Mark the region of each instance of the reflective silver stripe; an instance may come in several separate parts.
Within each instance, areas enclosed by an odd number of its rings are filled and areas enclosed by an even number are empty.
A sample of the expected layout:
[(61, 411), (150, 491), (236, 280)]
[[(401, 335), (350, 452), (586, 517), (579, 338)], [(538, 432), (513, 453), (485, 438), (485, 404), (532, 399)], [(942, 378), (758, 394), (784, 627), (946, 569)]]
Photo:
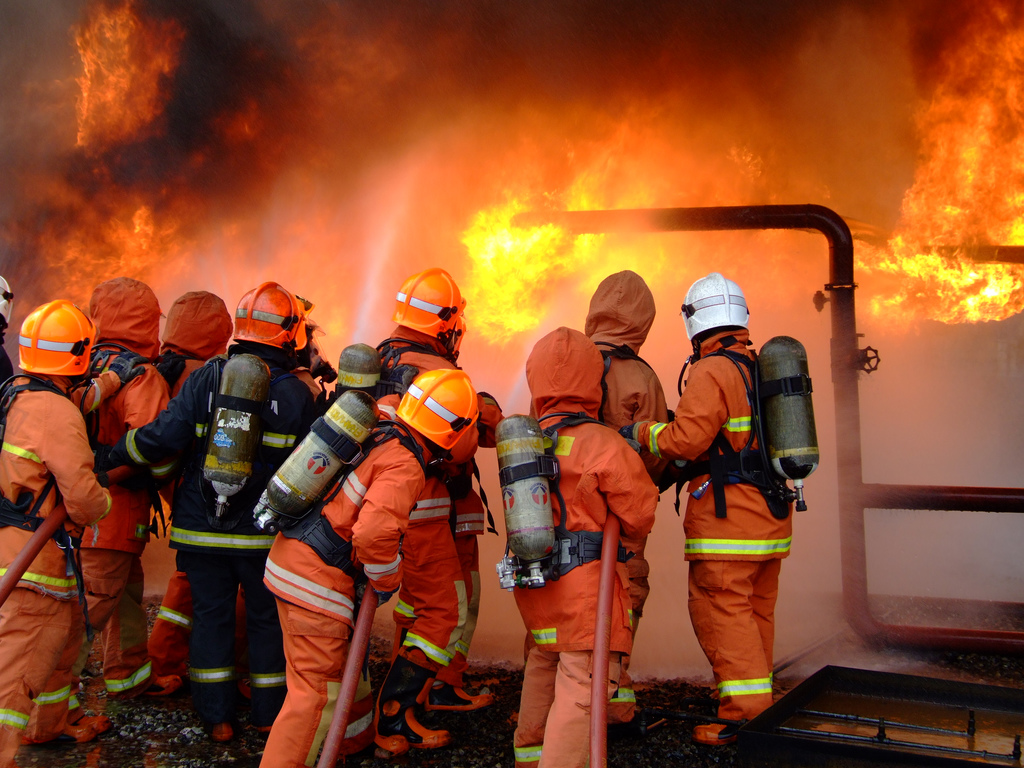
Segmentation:
[(189, 667), (189, 677), (191, 682), (212, 683), (231, 681), (235, 679), (235, 668), (218, 668), (198, 669), (193, 667)]
[(192, 619), (188, 616), (163, 606), (161, 606), (158, 612), (156, 619), (166, 621), (183, 627), (190, 630), (192, 626)]
[(364, 732), (372, 723), (375, 712), (371, 709), (365, 716), (349, 724), (345, 733), (345, 738), (352, 738)]
[(409, 297), (407, 302), (407, 295), (403, 292), (398, 292), (396, 296), (397, 301), (403, 303), (408, 303), (409, 306), (438, 315), (447, 308), (423, 300), (415, 297)]
[(296, 435), (274, 433), (264, 432), (262, 438), (262, 442), (265, 446), (280, 448), (293, 447), (297, 439)]
[(347, 595), (307, 579), (284, 568), (268, 559), (265, 572), (265, 577), (269, 585), (281, 592), (305, 603), (316, 606), (341, 617), (351, 620), (353, 615), (354, 603)]
[(133, 688), (151, 677), (151, 662), (147, 661), (144, 665), (134, 672), (132, 675), (125, 679), (105, 680), (106, 688), (108, 692), (122, 692)]
[(9, 725), (24, 730), (27, 726), (29, 719), (29, 715), (10, 709), (0, 709), (0, 725)]
[(650, 428), (649, 435), (649, 449), (651, 453), (660, 458), (661, 456), (660, 450), (658, 446), (657, 439), (661, 432), (668, 426), (667, 423), (656, 423)]
[[(50, 341), (39, 339), (35, 346), (36, 349), (48, 351), (67, 352), (71, 352), (76, 343), (58, 342)], [(19, 345), (29, 348), (33, 348), (32, 339), (19, 335)]]
[(419, 635), (408, 631), (402, 647), (419, 648), (429, 658), (444, 666), (448, 666), (454, 655), (446, 650), (434, 645)]
[(416, 384), (411, 384), (408, 389), (408, 393), (415, 399), (420, 401), (431, 411), (450, 424), (460, 418), (431, 397), (423, 398), (423, 392)]
[(636, 700), (634, 689), (629, 688), (619, 688), (609, 701), (613, 703), (635, 702)]
[(553, 644), (557, 643), (557, 628), (546, 628), (548, 629), (535, 630), (531, 630), (534, 640), (537, 645)]
[(721, 681), (718, 685), (719, 692), (722, 697), (730, 696), (772, 694), (772, 682), (771, 677), (741, 680), (729, 680)]
[(417, 520), (423, 520), (440, 518), (449, 516), (451, 502), (449, 496), (444, 498), (424, 499), (418, 500), (415, 504), (409, 515), (410, 521)]
[(354, 472), (348, 475), (343, 484), (343, 490), (345, 494), (357, 507), (361, 507), (368, 488), (355, 476)]
[(394, 611), (395, 613), (408, 618), (415, 618), (415, 613), (412, 606), (400, 600), (399, 600)]
[(367, 575), (372, 578), (396, 573), (402, 561), (401, 553), (391, 563), (383, 564), (372, 564), (364, 563), (364, 570)]
[(253, 688), (265, 688), (280, 687), (286, 685), (286, 676), (284, 672), (276, 673), (256, 674), (250, 673), (250, 683)]
[(530, 762), (539, 762), (542, 754), (543, 745), (514, 747), (514, 758), (517, 763)]
[(66, 701), (70, 698), (70, 685), (53, 692), (44, 692), (39, 694), (33, 701), (36, 705), (45, 705), (59, 703)]
[(751, 427), (751, 419), (750, 415), (745, 417), (741, 417), (731, 418), (727, 421), (725, 426), (727, 431), (734, 432), (739, 432), (750, 431)]
[(251, 536), (189, 531), (171, 526), (170, 541), (194, 546), (226, 548), (248, 550), (269, 550), (276, 536), (266, 535), (255, 535)]
[(685, 554), (718, 554), (741, 555), (765, 555), (782, 553), (790, 551), (792, 537), (777, 540), (743, 540), (721, 539), (686, 539), (684, 549)]
[(460, 653), (464, 656), (468, 656), (469, 646), (467, 642), (461, 639), (455, 644), (455, 649), (456, 653)]
[(482, 524), (485, 519), (485, 515), (482, 511), (478, 513), (474, 512), (461, 512), (457, 514), (457, 521), (461, 523), (478, 522)]
[[(259, 310), (254, 310), (251, 317), (254, 320), (269, 322), (279, 325), (283, 323), (287, 318), (279, 315)], [(236, 318), (246, 319), (248, 315), (246, 307), (240, 307), (236, 309)]]
[(143, 456), (137, 447), (136, 442), (136, 435), (137, 429), (132, 429), (127, 433), (126, 440), (126, 449), (130, 458), (134, 463), (142, 465), (148, 465), (149, 463)]

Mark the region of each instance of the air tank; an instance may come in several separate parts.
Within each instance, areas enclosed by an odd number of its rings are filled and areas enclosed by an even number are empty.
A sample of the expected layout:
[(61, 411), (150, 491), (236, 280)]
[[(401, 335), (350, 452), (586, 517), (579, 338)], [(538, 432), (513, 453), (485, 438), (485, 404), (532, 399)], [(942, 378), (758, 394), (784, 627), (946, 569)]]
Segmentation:
[(775, 472), (784, 478), (793, 480), (797, 495), (797, 510), (806, 510), (802, 492), (803, 480), (815, 470), (819, 462), (819, 455), (811, 394), (811, 384), (805, 348), (798, 340), (784, 335), (768, 339), (758, 354), (761, 381), (762, 415), (769, 459)]
[(255, 512), (257, 527), (272, 533), (304, 516), (330, 485), (343, 465), (351, 463), (361, 457), (361, 445), (369, 436), (379, 419), (379, 412), (373, 397), (359, 390), (350, 390), (342, 393), (323, 416), (315, 421), (309, 432), (271, 478)]
[(223, 517), (229, 497), (241, 490), (252, 474), (254, 460), (262, 438), (261, 411), (269, 392), (271, 373), (266, 363), (256, 355), (242, 354), (231, 357), (221, 370), (219, 391), (214, 402), (214, 413), (209, 434), (203, 472), (205, 479), (211, 483), (217, 495), (213, 524), (217, 524)]
[(375, 388), (380, 378), (381, 372), (380, 355), (375, 348), (366, 344), (359, 343), (346, 346), (339, 356), (337, 389), (357, 389), (369, 391)]
[[(515, 583), (527, 587), (544, 585), (540, 560), (551, 554), (555, 542), (553, 518), (548, 480), (542, 473), (539, 461), (544, 455), (543, 433), (536, 419), (523, 415), (512, 415), (499, 422), (496, 431), (496, 445), (503, 506), (509, 549), (527, 569), (527, 573), (519, 576)], [(503, 586), (507, 586), (503, 575)]]

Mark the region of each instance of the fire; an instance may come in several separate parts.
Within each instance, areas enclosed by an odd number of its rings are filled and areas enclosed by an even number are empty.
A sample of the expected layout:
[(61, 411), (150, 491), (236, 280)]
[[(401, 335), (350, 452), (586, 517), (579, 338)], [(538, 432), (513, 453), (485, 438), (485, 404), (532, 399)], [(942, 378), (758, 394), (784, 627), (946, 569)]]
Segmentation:
[(132, 2), (119, 6), (93, 6), (96, 14), (78, 30), (76, 41), (84, 72), (78, 81), (81, 91), (78, 107), (78, 147), (104, 146), (130, 138), (134, 139), (158, 117), (166, 100), (165, 81), (177, 68), (184, 31), (172, 20), (139, 19)]
[(905, 194), (899, 227), (884, 252), (866, 248), (860, 256), (858, 268), (902, 278), (892, 295), (873, 298), (870, 306), (875, 313), (891, 318), (925, 317), (951, 323), (999, 320), (1024, 310), (1024, 265), (978, 263), (972, 257), (972, 250), (979, 245), (1024, 245), (1024, 193), (1020, 192), (1024, 162), (1024, 124), (1020, 75), (1024, 60), (1024, 32), (1007, 17), (1007, 11), (994, 7), (984, 26), (975, 26), (950, 56), (945, 77), (918, 119), (924, 161), (918, 168), (912, 188)]

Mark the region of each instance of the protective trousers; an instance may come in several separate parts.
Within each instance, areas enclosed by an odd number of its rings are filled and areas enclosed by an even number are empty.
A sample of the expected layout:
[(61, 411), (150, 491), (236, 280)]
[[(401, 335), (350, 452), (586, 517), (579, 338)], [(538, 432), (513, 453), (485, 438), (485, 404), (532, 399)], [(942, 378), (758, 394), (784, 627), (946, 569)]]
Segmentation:
[(695, 634), (712, 667), (720, 698), (718, 717), (728, 719), (751, 719), (772, 705), (772, 679), (775, 608), (781, 559), (762, 561), (691, 561), (689, 569), (689, 611)]
[(46, 714), (51, 722), (60, 723), (51, 735), (55, 738), (62, 732), (67, 711), (68, 679), (56, 680), (54, 674), (62, 654), (70, 648), (73, 653), (77, 653), (81, 624), (75, 622), (75, 613), (82, 611), (76, 601), (58, 600), (21, 587), (14, 589), (0, 610), (0, 768), (14, 766), (14, 759), (33, 709), (33, 699), (44, 697), (41, 703), (56, 710)]
[[(351, 629), (341, 621), (277, 599), (277, 605), (284, 636), (284, 647), (287, 664), (287, 696), (265, 746), (261, 768), (297, 768), (314, 765), (334, 714), (349, 646)], [(360, 682), (340, 751), (343, 755), (353, 754), (367, 747), (373, 740), (373, 703), (368, 679)]]
[(479, 615), (480, 597), (479, 551), (478, 535), (460, 535), (455, 537), (455, 545), (458, 555), (467, 602), (464, 621), (460, 618), (459, 637), (454, 646), (455, 655), (448, 665), (438, 671), (437, 680), (448, 684), (455, 688), (461, 689), (464, 685), (464, 673), (468, 665), (467, 658)]
[[(632, 539), (622, 538), (622, 543), (626, 550), (635, 554), (625, 563), (629, 579), (629, 592), (631, 604), (631, 625), (634, 642), (645, 602), (650, 592), (649, 581), (650, 566), (644, 555), (647, 541), (646, 537), (642, 539)], [(630, 656), (623, 653), (618, 687), (608, 705), (608, 723), (628, 723), (634, 718), (636, 707), (636, 701), (631, 678), (628, 672)]]
[(193, 605), (193, 626), (189, 645), (190, 661), (189, 673), (193, 704), (201, 719), (209, 725), (236, 722), (235, 639), (235, 605), (240, 585), (244, 592), (249, 649), (250, 682), (252, 693), (250, 723), (257, 728), (267, 728), (273, 724), (285, 697), (285, 662), (281, 630), (275, 599), (263, 583), (267, 552), (230, 555), (179, 550), (177, 554), (177, 568), (185, 572), (191, 586)]
[[(592, 651), (551, 652), (536, 646), (530, 650), (525, 669), (517, 727), (514, 734), (515, 765), (519, 768), (583, 768), (589, 764), (589, 745)], [(610, 696), (615, 688), (619, 670), (619, 653), (610, 655), (606, 696)], [(546, 734), (553, 735), (549, 741)]]
[[(155, 676), (177, 675), (182, 678), (187, 678), (188, 648), (192, 625), (192, 600), (191, 591), (186, 574), (181, 571), (174, 571), (170, 578), (159, 610), (149, 635), (148, 652)], [(241, 680), (248, 677), (247, 642), (245, 630), (245, 607), (244, 598), (240, 593), (236, 601), (236, 676)]]
[(409, 525), (402, 544), (403, 566), (403, 578), (398, 603), (392, 614), (399, 630), (405, 630), (403, 646), (408, 649), (417, 648), (437, 667), (447, 666), (455, 655), (456, 645), (460, 638), (458, 630), (460, 623), (464, 624), (467, 607), (466, 591), (461, 568), (446, 515), (434, 521)]
[[(81, 552), (82, 566), (86, 590), (89, 620), (96, 632), (100, 634), (103, 651), (103, 671), (106, 690), (110, 698), (131, 698), (144, 692), (151, 682), (152, 670), (147, 651), (148, 621), (142, 604), (144, 577), (140, 555), (124, 551), (90, 548), (82, 548)], [(88, 660), (91, 643), (83, 637), (80, 653), (72, 671), (75, 678), (79, 677)]]

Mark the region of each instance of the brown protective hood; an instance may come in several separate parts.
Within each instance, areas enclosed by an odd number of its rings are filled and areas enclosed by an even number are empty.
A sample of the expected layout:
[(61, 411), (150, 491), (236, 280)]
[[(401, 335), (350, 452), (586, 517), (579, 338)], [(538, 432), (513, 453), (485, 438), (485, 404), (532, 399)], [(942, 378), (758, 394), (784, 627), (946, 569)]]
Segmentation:
[(171, 351), (202, 360), (224, 353), (233, 334), (233, 322), (224, 301), (216, 295), (205, 291), (193, 291), (180, 296), (168, 311), (162, 339), (161, 354)]
[(531, 352), (526, 364), (526, 374), (535, 412), (541, 417), (550, 412), (585, 412), (592, 417), (597, 418), (602, 398), (601, 379), (603, 371), (603, 359), (596, 346), (581, 332), (564, 327), (560, 327), (539, 340)]
[(627, 270), (610, 275), (601, 282), (593, 295), (585, 325), (585, 334), (595, 342), (603, 341), (616, 345), (626, 344), (637, 354), (646, 339), (654, 320), (656, 309), (653, 295), (646, 283), (637, 273)]
[(129, 277), (119, 277), (99, 284), (94, 290), (90, 300), (89, 313), (97, 328), (97, 342), (105, 341), (118, 343), (153, 360), (159, 352), (159, 327), (161, 312), (157, 297), (150, 287), (142, 282)]

